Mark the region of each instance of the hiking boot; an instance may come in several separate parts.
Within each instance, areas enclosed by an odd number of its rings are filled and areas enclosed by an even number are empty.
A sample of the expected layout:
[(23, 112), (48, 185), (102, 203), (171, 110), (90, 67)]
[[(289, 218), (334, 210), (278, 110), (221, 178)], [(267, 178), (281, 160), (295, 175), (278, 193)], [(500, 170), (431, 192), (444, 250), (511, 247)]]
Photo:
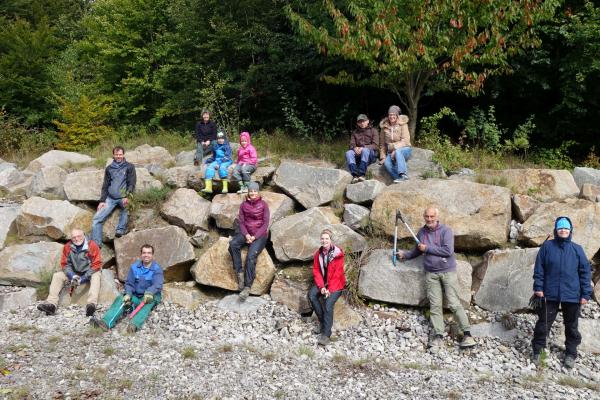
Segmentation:
[(330, 342), (330, 338), (323, 334), (321, 334), (318, 338), (317, 343), (322, 346), (327, 346)]
[(93, 316), (96, 310), (96, 308), (95, 304), (91, 304), (91, 303), (86, 305), (86, 316), (89, 317)]
[(572, 369), (574, 367), (575, 363), (575, 357), (571, 355), (566, 355), (563, 362), (564, 367), (568, 369)]
[(94, 328), (100, 329), (105, 332), (109, 331), (109, 328), (105, 321), (101, 319), (95, 318), (97, 317), (92, 317), (89, 322), (90, 325)]
[(472, 336), (468, 335), (464, 335), (462, 340), (459, 344), (459, 347), (462, 348), (468, 348), (472, 347), (476, 345), (476, 343)]
[(533, 352), (530, 358), (531, 363), (535, 365), (535, 366), (539, 368), (541, 365), (541, 353), (537, 353)]
[(242, 288), (244, 289), (240, 292), (239, 296), (239, 300), (242, 302), (247, 301), (245, 300), (249, 297), (250, 291), (250, 287), (245, 286), (247, 287)]
[(243, 272), (239, 272), (240, 273), (237, 273), (238, 288), (241, 292), (244, 288), (244, 274)]
[(359, 182), (359, 178), (357, 177), (353, 177), (352, 182), (351, 180), (351, 184), (354, 184)]
[(118, 231), (115, 233), (115, 237), (118, 238), (120, 238), (126, 234), (126, 232), (122, 232)]
[(439, 348), (444, 346), (444, 340), (442, 335), (436, 334), (429, 340), (428, 347), (431, 348)]
[(56, 307), (54, 304), (48, 303), (40, 303), (42, 304), (38, 304), (37, 309), (41, 311), (46, 313), (47, 316), (52, 315), (54, 315), (56, 311)]
[(243, 182), (240, 186), (240, 189), (236, 192), (239, 194), (241, 194), (248, 193), (248, 189), (246, 185)]
[(365, 181), (365, 177), (363, 176), (359, 176), (355, 179), (357, 179), (357, 182), (361, 182)]
[(126, 325), (126, 333), (131, 334), (133, 334), (137, 332), (137, 328), (134, 324), (130, 323)]

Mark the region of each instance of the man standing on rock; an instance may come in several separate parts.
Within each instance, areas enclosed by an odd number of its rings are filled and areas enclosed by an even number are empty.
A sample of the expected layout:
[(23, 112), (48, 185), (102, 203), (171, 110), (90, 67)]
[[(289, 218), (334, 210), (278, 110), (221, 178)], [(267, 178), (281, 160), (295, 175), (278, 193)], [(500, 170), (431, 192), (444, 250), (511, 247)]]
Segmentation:
[(99, 294), (101, 282), (101, 261), (100, 250), (97, 244), (93, 241), (85, 237), (84, 232), (80, 229), (73, 229), (71, 233), (71, 239), (64, 245), (60, 264), (61, 266), (61, 271), (55, 272), (52, 278), (47, 301), (38, 305), (37, 308), (49, 315), (54, 315), (58, 306), (60, 293), (64, 286), (68, 285), (70, 289), (89, 282), (90, 286), (88, 294), (86, 309), (86, 316), (92, 316), (95, 312)]
[(535, 296), (543, 299), (542, 305), (538, 310), (538, 319), (534, 331), (534, 337), (532, 341), (532, 361), (537, 367), (541, 363), (541, 350), (546, 347), (547, 336), (561, 306), (565, 330), (565, 350), (564, 365), (567, 369), (573, 368), (577, 355), (577, 347), (581, 342), (581, 335), (578, 330), (578, 323), (580, 307), (588, 302), (592, 294), (591, 282), (591, 269), (590, 264), (581, 246), (571, 241), (573, 228), (571, 220), (567, 217), (560, 217), (555, 220), (554, 231), (554, 239), (545, 241), (540, 248), (536, 260), (533, 277), (534, 281), (533, 289)]
[(121, 237), (126, 233), (128, 218), (128, 211), (126, 207), (129, 203), (129, 195), (135, 191), (136, 181), (136, 173), (134, 165), (126, 161), (124, 157), (125, 152), (124, 148), (120, 146), (113, 147), (113, 161), (110, 165), (106, 167), (105, 172), (100, 201), (92, 222), (92, 238), (101, 248), (102, 244), (102, 236), (103, 224), (117, 206), (121, 208), (118, 224), (116, 230), (116, 237)]
[(417, 234), (419, 242), (414, 249), (405, 252), (400, 250), (397, 255), (401, 260), (414, 258), (422, 254), (424, 267), (426, 272), (425, 276), (427, 295), (430, 305), (430, 319), (433, 326), (434, 335), (430, 339), (429, 347), (440, 347), (444, 344), (443, 336), (444, 332), (443, 305), (443, 291), (446, 295), (448, 307), (452, 312), (460, 327), (463, 332), (463, 338), (459, 345), (462, 349), (477, 345), (470, 333), (470, 323), (458, 295), (458, 280), (456, 270), (456, 259), (454, 253), (454, 239), (452, 230), (447, 226), (439, 223), (439, 210), (434, 207), (428, 207), (423, 214), (425, 224)]
[[(111, 306), (102, 319), (92, 318), (90, 324), (105, 331), (112, 329), (128, 310), (132, 310), (131, 317), (127, 329), (131, 333), (140, 329), (148, 317), (152, 309), (160, 302), (162, 289), (164, 281), (163, 271), (161, 267), (157, 262), (153, 260), (154, 254), (154, 247), (148, 244), (144, 244), (140, 250), (141, 254), (140, 259), (131, 265), (125, 285), (125, 294), (116, 297)], [(140, 303), (144, 303), (139, 309)]]

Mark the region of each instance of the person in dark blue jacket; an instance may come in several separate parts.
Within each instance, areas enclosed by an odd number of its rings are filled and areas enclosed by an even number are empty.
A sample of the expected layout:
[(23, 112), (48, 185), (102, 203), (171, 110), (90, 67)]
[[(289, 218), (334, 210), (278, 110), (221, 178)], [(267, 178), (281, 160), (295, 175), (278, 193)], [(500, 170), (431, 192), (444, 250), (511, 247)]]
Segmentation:
[(572, 241), (573, 226), (571, 220), (567, 217), (558, 217), (555, 222), (554, 229), (554, 239), (544, 241), (537, 255), (533, 276), (534, 282), (533, 289), (536, 296), (544, 299), (543, 305), (538, 311), (538, 319), (534, 331), (534, 337), (532, 341), (532, 361), (538, 366), (541, 359), (540, 354), (542, 349), (546, 347), (546, 338), (561, 306), (565, 329), (565, 343), (566, 349), (564, 363), (565, 368), (573, 368), (577, 355), (577, 347), (581, 342), (581, 335), (578, 330), (578, 322), (580, 307), (588, 302), (592, 294), (591, 281), (591, 269), (590, 264), (581, 246)]
[(135, 314), (130, 320), (127, 329), (130, 332), (134, 332), (140, 329), (148, 317), (152, 309), (160, 302), (162, 289), (164, 281), (163, 271), (161, 267), (157, 262), (153, 260), (154, 254), (154, 247), (148, 244), (144, 244), (141, 248), (141, 255), (140, 260), (136, 261), (130, 268), (125, 285), (125, 294), (116, 297), (111, 306), (102, 319), (91, 318), (90, 323), (93, 326), (98, 327), (106, 331), (113, 328), (122, 317), (126, 315), (126, 311), (136, 309), (143, 301), (144, 305)]

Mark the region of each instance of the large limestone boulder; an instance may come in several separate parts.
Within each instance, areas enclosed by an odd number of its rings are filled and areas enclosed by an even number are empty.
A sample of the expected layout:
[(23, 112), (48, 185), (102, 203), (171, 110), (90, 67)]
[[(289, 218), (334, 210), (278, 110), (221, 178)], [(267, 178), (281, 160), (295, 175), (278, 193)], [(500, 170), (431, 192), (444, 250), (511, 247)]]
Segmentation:
[[(157, 165), (163, 167), (171, 167), (175, 165), (175, 160), (165, 148), (158, 146), (151, 146), (146, 143), (135, 148), (134, 150), (126, 151), (125, 155), (125, 159), (137, 167), (145, 167), (153, 165)], [(107, 167), (113, 161), (112, 158), (107, 160), (106, 165)]]
[(198, 227), (208, 231), (208, 223), (209, 213), (211, 206), (211, 202), (199, 196), (197, 192), (192, 189), (181, 188), (176, 190), (166, 202), (162, 205), (160, 213), (162, 217), (174, 225), (184, 228), (188, 233), (193, 233)]
[(74, 228), (86, 229), (91, 226), (91, 222), (93, 215), (91, 212), (70, 204), (67, 200), (49, 200), (39, 197), (31, 197), (24, 202), (16, 219), (17, 229), (19, 236), (23, 237), (30, 236), (46, 236), (52, 239), (57, 240), (65, 239), (70, 236), (70, 232)]
[(584, 183), (581, 188), (581, 190), (579, 196), (580, 198), (595, 202), (600, 202), (600, 186), (595, 185), (587, 183)]
[[(394, 221), (396, 209), (400, 209), (403, 216), (415, 232), (423, 225), (423, 211), (429, 205), (434, 205), (439, 209), (441, 222), (451, 227), (455, 234), (455, 249), (478, 250), (498, 247), (507, 242), (511, 216), (510, 192), (507, 188), (464, 181), (429, 179), (426, 186), (420, 181), (407, 181), (389, 186), (376, 198), (372, 206), (370, 216), (372, 223), (390, 236), (394, 235)], [(411, 238), (409, 231), (403, 227), (398, 230), (399, 238)]]
[(334, 216), (329, 208), (315, 207), (282, 219), (271, 226), (271, 239), (276, 258), (280, 261), (285, 262), (293, 260), (307, 261), (312, 259), (315, 251), (320, 245), (320, 233), (325, 228), (332, 229), (334, 242), (343, 249), (352, 252), (359, 252), (365, 249), (367, 245), (365, 238), (353, 231), (350, 227), (340, 224), (338, 218)]
[[(411, 157), (407, 162), (408, 175), (409, 179), (430, 178), (445, 178), (446, 175), (443, 169), (440, 165), (433, 161), (434, 152), (430, 150), (413, 147)], [(376, 162), (370, 165), (367, 170), (367, 175), (387, 185), (391, 184), (393, 180), (385, 168), (385, 166)]]
[(290, 309), (299, 313), (304, 314), (310, 312), (312, 309), (308, 296), (308, 292), (313, 283), (312, 267), (289, 267), (277, 272), (270, 291), (271, 299), (277, 302), (285, 305)]
[(4, 248), (6, 240), (8, 235), (16, 232), (16, 227), (15, 222), (21, 206), (8, 206), (6, 207), (0, 207), (0, 250)]
[(513, 210), (515, 217), (518, 222), (522, 223), (528, 219), (536, 210), (540, 203), (539, 201), (529, 196), (520, 194), (515, 194), (511, 197)]
[[(591, 354), (596, 354), (596, 355), (600, 353), (600, 335), (597, 333), (600, 332), (600, 320), (596, 319), (592, 319), (580, 318), (578, 327), (580, 332), (582, 336), (582, 342), (579, 348), (582, 351)], [(562, 344), (565, 341), (561, 341)]]
[(64, 191), (69, 201), (99, 201), (104, 177), (104, 170), (85, 170), (71, 173), (67, 175), (64, 184)]
[(491, 250), (484, 255), (484, 262), (479, 272), (485, 275), (479, 289), (475, 296), (475, 303), (486, 310), (502, 312), (513, 312), (526, 309), (530, 298), (533, 292), (533, 269), (539, 248), (523, 249)]
[(190, 177), (197, 171), (197, 168), (192, 165), (188, 165), (184, 166), (179, 166), (167, 169), (164, 173), (165, 181), (167, 185), (172, 187), (183, 188), (187, 186), (187, 182)]
[(479, 174), (487, 180), (492, 179), (502, 179), (506, 181), (506, 186), (512, 188), (513, 192), (529, 195), (540, 201), (549, 201), (561, 199), (569, 197), (576, 197), (579, 191), (572, 174), (566, 170), (536, 169), (510, 169), (506, 170), (484, 170)]
[(136, 193), (143, 192), (147, 191), (151, 189), (160, 189), (163, 187), (162, 183), (151, 175), (147, 169), (143, 168), (136, 168)]
[[(237, 229), (238, 225), (237, 220), (241, 203), (244, 201), (244, 197), (236, 194), (221, 194), (214, 196), (210, 209), (210, 216), (215, 220), (217, 227), (224, 229)], [(275, 222), (287, 216), (293, 212), (294, 206), (293, 200), (283, 194), (263, 191), (259, 193), (269, 207), (270, 217), (270, 226)]]
[(44, 167), (51, 166), (56, 166), (64, 168), (78, 164), (84, 164), (93, 161), (91, 157), (87, 155), (74, 152), (70, 152), (57, 150), (52, 150), (45, 153), (41, 156), (31, 161), (26, 169), (27, 172), (35, 173), (39, 171)]
[(372, 202), (386, 186), (382, 182), (372, 179), (357, 183), (351, 184), (346, 187), (346, 197), (352, 202), (358, 204), (367, 204)]
[(600, 186), (600, 169), (589, 168), (583, 167), (575, 167), (573, 173), (573, 177), (578, 187), (581, 189), (585, 183)]
[[(114, 273), (108, 269), (103, 269), (101, 272), (101, 285), (98, 300), (98, 304), (110, 306), (114, 300), (116, 296), (120, 294), (115, 279)], [(82, 306), (87, 304), (87, 297), (89, 292), (90, 284), (87, 283), (77, 287), (73, 292), (71, 297), (64, 291), (59, 303), (60, 305), (65, 306), (76, 304)]]
[[(227, 290), (236, 291), (238, 290), (237, 278), (233, 266), (231, 256), (228, 251), (229, 243), (229, 239), (222, 237), (205, 252), (191, 269), (192, 275), (197, 282), (204, 285), (222, 288)], [(272, 282), (276, 272), (276, 268), (267, 251), (263, 250), (259, 255), (257, 259), (256, 272), (256, 276), (251, 289), (251, 294), (260, 295), (267, 293)], [(244, 265), (247, 254), (247, 246), (242, 251), (242, 265)]]
[(9, 287), (10, 291), (0, 287), (0, 312), (6, 312), (24, 308), (33, 304), (37, 301), (36, 289), (27, 287), (23, 288)]
[(201, 289), (195, 281), (190, 281), (186, 282), (174, 282), (168, 283), (163, 286), (162, 297), (162, 301), (172, 303), (187, 309), (192, 310), (196, 309), (199, 305), (210, 301), (219, 299), (222, 295), (222, 293), (216, 293)]
[(193, 164), (195, 156), (195, 150), (190, 150), (188, 151), (182, 151), (175, 156), (176, 167), (177, 166), (193, 166)]
[(14, 245), (6, 248), (0, 252), (0, 280), (16, 286), (34, 286), (41, 283), (44, 275), (52, 272), (58, 268), (62, 252), (63, 245), (53, 242), (37, 242), (39, 243)]
[(369, 217), (370, 211), (369, 209), (360, 205), (354, 204), (345, 204), (343, 218), (344, 224), (355, 230), (364, 228), (368, 225), (369, 221)]
[(600, 248), (600, 203), (596, 203), (581, 199), (568, 199), (561, 202), (556, 202), (541, 204), (536, 210), (534, 214), (525, 221), (519, 235), (519, 240), (524, 243), (530, 246), (539, 246), (545, 241), (548, 236), (553, 234), (554, 222), (557, 216), (568, 216), (574, 224), (573, 235), (573, 241), (581, 245), (589, 259), (593, 258)]
[(342, 295), (335, 304), (334, 309), (334, 319), (333, 328), (337, 331), (346, 330), (358, 326), (362, 323), (363, 319), (359, 313), (350, 306), (343, 295)]
[(33, 176), (31, 184), (28, 191), (28, 197), (36, 196), (47, 197), (57, 199), (65, 199), (65, 193), (63, 187), (68, 173), (60, 167), (56, 166), (48, 166), (42, 168)]
[[(414, 306), (424, 306), (427, 302), (425, 275), (422, 256), (407, 261), (399, 262), (393, 267), (391, 255), (392, 251), (380, 249), (372, 252), (369, 256), (367, 262), (361, 269), (359, 279), (359, 291), (361, 296), (371, 299), (390, 303)], [(457, 265), (457, 273), (459, 284), (459, 297), (464, 306), (468, 306), (471, 299), (471, 278), (472, 266), (467, 262), (458, 260)]]
[(330, 202), (336, 197), (342, 195), (345, 188), (352, 180), (352, 176), (348, 172), (339, 169), (314, 167), (303, 164), (290, 161), (283, 161), (275, 173), (274, 180), (275, 185), (300, 203), (303, 207), (308, 208), (324, 205)]
[(25, 182), (26, 176), (20, 171), (14, 167), (9, 167), (0, 171), (0, 190), (11, 192), (15, 192), (15, 187)]
[(189, 269), (195, 258), (193, 247), (190, 243), (186, 233), (182, 228), (175, 226), (165, 227), (132, 232), (120, 238), (115, 239), (114, 243), (117, 262), (118, 278), (122, 281), (126, 280), (130, 267), (139, 257), (140, 253), (140, 249), (143, 244), (150, 244), (155, 248), (154, 259), (162, 268), (164, 272), (165, 282), (186, 280), (189, 276)]
[(252, 175), (252, 179), (257, 182), (261, 185), (271, 180), (276, 170), (276, 168), (271, 166), (259, 166), (256, 170)]

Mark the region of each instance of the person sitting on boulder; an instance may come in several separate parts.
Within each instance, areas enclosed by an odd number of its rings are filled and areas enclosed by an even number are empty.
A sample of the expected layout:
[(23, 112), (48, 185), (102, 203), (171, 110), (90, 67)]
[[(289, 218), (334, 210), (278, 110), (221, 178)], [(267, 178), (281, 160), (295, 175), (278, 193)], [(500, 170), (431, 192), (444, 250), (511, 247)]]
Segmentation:
[(534, 281), (533, 286), (534, 295), (543, 300), (537, 310), (538, 318), (534, 330), (534, 336), (532, 342), (532, 362), (538, 367), (541, 362), (541, 350), (546, 347), (547, 336), (557, 315), (560, 306), (562, 313), (565, 330), (565, 356), (563, 362), (566, 368), (573, 368), (577, 357), (577, 348), (583, 338), (578, 330), (578, 322), (581, 306), (587, 304), (591, 297), (592, 292), (591, 281), (591, 268), (587, 257), (581, 246), (572, 241), (573, 224), (568, 217), (560, 217), (555, 220), (554, 229), (554, 238), (546, 241), (541, 245), (536, 258), (533, 277)]
[[(268, 239), (268, 232), (270, 213), (268, 205), (259, 195), (259, 184), (251, 181), (248, 185), (248, 193), (244, 202), (240, 205), (238, 217), (239, 225), (239, 231), (231, 240), (229, 244), (229, 252), (232, 258), (234, 268), (237, 275), (238, 287), (241, 292), (239, 296), (241, 301), (245, 301), (248, 297), (256, 274), (256, 264), (258, 256), (265, 246)], [(245, 274), (242, 269), (241, 250), (244, 245), (249, 246), (245, 264)]]
[(89, 282), (90, 284), (87, 300), (86, 311), (86, 316), (92, 316), (95, 312), (101, 285), (101, 259), (100, 250), (98, 246), (94, 241), (87, 238), (81, 229), (73, 229), (71, 233), (71, 239), (64, 245), (60, 265), (62, 270), (54, 273), (52, 279), (49, 290), (49, 294), (46, 302), (40, 304), (36, 307), (48, 315), (54, 315), (56, 311), (59, 301), (60, 293), (64, 286), (68, 285), (70, 290), (74, 289), (78, 286)]
[(439, 209), (430, 206), (426, 208), (423, 214), (425, 225), (418, 231), (417, 236), (419, 243), (411, 251), (398, 251), (399, 260), (408, 260), (423, 254), (423, 263), (425, 271), (425, 280), (427, 296), (430, 304), (430, 319), (433, 326), (433, 334), (430, 339), (429, 347), (440, 348), (443, 344), (444, 325), (443, 312), (443, 293), (445, 293), (448, 306), (464, 335), (459, 345), (462, 349), (477, 345), (470, 333), (470, 323), (458, 295), (458, 279), (456, 269), (457, 265), (454, 250), (454, 238), (452, 230), (439, 222)]
[(370, 125), (368, 117), (364, 114), (360, 114), (357, 118), (357, 127), (352, 133), (350, 143), (350, 148), (345, 154), (347, 165), (349, 170), (353, 177), (352, 183), (363, 181), (368, 166), (377, 160), (377, 153), (379, 146), (379, 134), (376, 129)]
[(320, 334), (318, 340), (319, 344), (325, 346), (329, 343), (333, 324), (334, 312), (335, 303), (342, 294), (346, 284), (346, 280), (344, 270), (344, 254), (341, 248), (333, 244), (332, 240), (333, 238), (332, 232), (328, 229), (324, 229), (321, 233), (320, 240), (321, 245), (314, 255), (313, 262), (313, 273), (315, 285), (309, 290), (309, 298), (318, 318), (319, 324), (314, 331), (316, 334)]
[(212, 146), (216, 141), (217, 137), (217, 128), (215, 123), (210, 119), (211, 115), (208, 110), (203, 110), (201, 115), (202, 119), (196, 123), (194, 134), (197, 142), (196, 147), (196, 151), (194, 159), (194, 166), (200, 166), (204, 155), (210, 154)]
[(105, 331), (113, 328), (121, 318), (129, 312), (129, 323), (127, 327), (127, 331), (132, 333), (140, 329), (148, 317), (153, 308), (161, 301), (161, 293), (164, 281), (164, 277), (162, 268), (154, 259), (154, 247), (148, 244), (144, 244), (140, 250), (141, 254), (140, 259), (135, 262), (131, 265), (125, 285), (125, 294), (117, 296), (108, 310), (101, 319), (93, 318), (90, 320), (90, 324)]
[(97, 207), (97, 211), (92, 220), (92, 240), (100, 247), (102, 247), (102, 240), (103, 224), (108, 218), (116, 207), (121, 208), (115, 236), (120, 237), (126, 233), (128, 220), (128, 213), (127, 206), (129, 203), (129, 195), (134, 193), (136, 184), (136, 171), (134, 165), (126, 161), (124, 157), (125, 152), (124, 148), (120, 146), (113, 147), (113, 161), (110, 165), (106, 167), (101, 192), (100, 202)]
[(400, 107), (393, 105), (388, 109), (388, 117), (384, 119), (380, 122), (381, 133), (380, 144), (380, 164), (383, 163), (386, 169), (394, 181), (395, 184), (408, 179), (406, 161), (410, 158), (412, 151), (408, 126), (409, 120), (407, 116), (400, 114)]
[(212, 193), (212, 187), (213, 179), (217, 170), (222, 183), (222, 193), (228, 193), (228, 168), (232, 163), (232, 150), (230, 145), (223, 132), (218, 132), (217, 137), (217, 141), (213, 146), (213, 152), (212, 156), (206, 160), (207, 167), (205, 175), (205, 187), (202, 191), (206, 193)]
[(237, 193), (248, 193), (248, 183), (251, 179), (251, 174), (256, 170), (257, 162), (257, 151), (251, 143), (250, 135), (247, 131), (240, 134), (240, 146), (237, 152), (237, 163), (233, 171), (232, 176), (235, 180), (240, 181), (240, 189)]

